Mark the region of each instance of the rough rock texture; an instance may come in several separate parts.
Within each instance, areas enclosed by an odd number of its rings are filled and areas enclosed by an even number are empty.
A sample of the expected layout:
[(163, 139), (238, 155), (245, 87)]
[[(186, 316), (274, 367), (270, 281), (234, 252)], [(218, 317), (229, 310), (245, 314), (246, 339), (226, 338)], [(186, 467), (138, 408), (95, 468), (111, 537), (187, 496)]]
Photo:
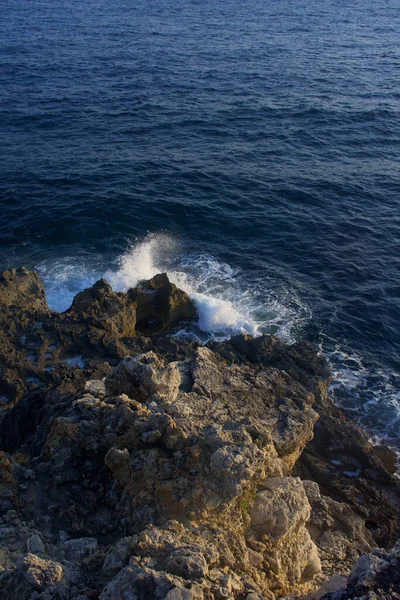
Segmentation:
[(183, 321), (196, 319), (196, 309), (186, 293), (170, 283), (166, 274), (160, 274), (130, 290), (126, 294), (114, 292), (109, 284), (103, 279), (76, 296), (70, 309), (61, 314), (50, 311), (46, 299), (43, 285), (38, 275), (22, 268), (3, 272), (0, 276), (0, 406), (14, 402), (27, 392), (36, 390), (41, 386), (58, 383), (68, 376), (72, 366), (92, 367), (104, 360), (115, 362), (131, 352), (135, 345), (135, 339), (139, 335), (169, 330)]
[(400, 541), (398, 541), (392, 549), (388, 552), (378, 549), (373, 550), (370, 554), (361, 556), (356, 563), (349, 576), (347, 581), (347, 585), (342, 589), (321, 595), (320, 600), (398, 600), (400, 597)]
[[(77, 296), (70, 310), (60, 316), (48, 309), (39, 277), (21, 269), (3, 274), (0, 284), (0, 298), (3, 347), (0, 353), (2, 385), (9, 398), (0, 412), (0, 597), (9, 600), (220, 600), (270, 600), (307, 593), (335, 573), (347, 574), (358, 557), (378, 544), (386, 547), (398, 532), (399, 487), (396, 481), (373, 454), (364, 435), (333, 407), (328, 396), (329, 373), (325, 361), (307, 344), (287, 345), (270, 335), (255, 339), (243, 335), (208, 347), (159, 334), (165, 328), (196, 315), (191, 301), (161, 274), (125, 294), (116, 294), (104, 280)], [(341, 449), (358, 460), (362, 468), (356, 477), (330, 456)], [(384, 551), (373, 558), (375, 573), (392, 572), (374, 562), (385, 557)], [(325, 589), (340, 589), (333, 578)], [(28, 371), (38, 380), (26, 382)]]

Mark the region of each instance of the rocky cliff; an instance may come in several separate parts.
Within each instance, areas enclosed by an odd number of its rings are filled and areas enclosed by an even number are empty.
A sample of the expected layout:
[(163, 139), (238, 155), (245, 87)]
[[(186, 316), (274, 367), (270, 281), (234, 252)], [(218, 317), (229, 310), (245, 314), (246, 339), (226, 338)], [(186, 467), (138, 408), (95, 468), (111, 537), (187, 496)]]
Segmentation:
[[(362, 433), (333, 406), (327, 393), (330, 377), (326, 362), (307, 343), (285, 344), (273, 336), (239, 337), (205, 346), (170, 335), (184, 322), (196, 318), (196, 309), (186, 294), (170, 283), (164, 273), (123, 294), (114, 292), (104, 279), (78, 295), (68, 311), (60, 315), (49, 310), (39, 276), (22, 269), (4, 272), (0, 278), (0, 597), (9, 600), (213, 600), (253, 600), (302, 597), (341, 600), (353, 598), (400, 598), (397, 569), (398, 545), (388, 554), (373, 547), (390, 548), (399, 536), (400, 486)], [(347, 580), (357, 558), (373, 551), (359, 560)]]

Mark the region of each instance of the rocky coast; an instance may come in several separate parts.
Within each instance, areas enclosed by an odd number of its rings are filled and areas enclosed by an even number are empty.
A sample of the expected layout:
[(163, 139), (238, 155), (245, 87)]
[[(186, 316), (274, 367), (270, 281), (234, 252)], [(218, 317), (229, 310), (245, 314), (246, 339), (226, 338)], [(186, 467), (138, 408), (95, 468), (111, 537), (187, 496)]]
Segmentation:
[(39, 275), (21, 268), (0, 274), (0, 599), (8, 600), (269, 600), (301, 598), (309, 600), (400, 600), (400, 489), (391, 454), (373, 447), (365, 434), (334, 406), (329, 395), (330, 372), (326, 362), (308, 343), (285, 344), (274, 336), (239, 336), (205, 345), (173, 335), (185, 321), (196, 320), (196, 308), (188, 296), (161, 274), (124, 293), (115, 293), (104, 279), (76, 296), (70, 309), (61, 314), (50, 311)]

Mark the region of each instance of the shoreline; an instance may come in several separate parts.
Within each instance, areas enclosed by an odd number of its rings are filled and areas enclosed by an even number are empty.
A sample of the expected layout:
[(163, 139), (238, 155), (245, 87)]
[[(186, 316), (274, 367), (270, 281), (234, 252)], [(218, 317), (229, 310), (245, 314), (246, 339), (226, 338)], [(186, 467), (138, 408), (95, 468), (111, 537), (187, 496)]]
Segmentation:
[[(391, 472), (395, 460), (390, 450), (373, 448), (366, 434), (332, 403), (329, 393), (330, 374), (326, 360), (309, 344), (301, 342), (288, 345), (274, 336), (238, 336), (204, 345), (167, 335), (186, 321), (198, 318), (191, 299), (162, 273), (124, 293), (115, 293), (104, 279), (78, 294), (68, 312), (56, 313), (48, 308), (43, 284), (37, 274), (21, 269), (4, 272), (0, 277), (1, 360), (0, 395), (8, 399), (0, 412), (1, 499), (0, 586), (11, 600), (28, 600), (33, 590), (69, 598), (75, 580), (94, 589), (84, 598), (119, 599), (125, 586), (158, 598), (264, 600), (292, 597), (316, 598), (319, 585), (339, 574), (342, 593), (353, 579), (345, 579), (358, 557), (379, 546), (389, 550), (399, 536), (400, 485)], [(20, 523), (29, 523), (21, 534)]]

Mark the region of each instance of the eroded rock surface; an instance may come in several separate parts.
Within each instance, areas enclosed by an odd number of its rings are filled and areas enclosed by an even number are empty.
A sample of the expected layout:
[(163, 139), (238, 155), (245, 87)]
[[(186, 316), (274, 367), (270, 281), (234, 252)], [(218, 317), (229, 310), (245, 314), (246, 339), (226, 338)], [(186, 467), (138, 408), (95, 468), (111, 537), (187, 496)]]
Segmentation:
[[(269, 335), (255, 339), (244, 335), (208, 347), (159, 334), (165, 327), (196, 315), (191, 301), (162, 275), (125, 294), (116, 294), (104, 280), (77, 296), (70, 310), (59, 316), (48, 309), (39, 277), (26, 271), (12, 271), (0, 281), (1, 322), (13, 324), (1, 334), (15, 353), (0, 355), (3, 388), (12, 398), (0, 413), (0, 596), (12, 600), (222, 600), (273, 600), (288, 595), (309, 593), (334, 573), (348, 574), (355, 560), (378, 544), (386, 545), (398, 531), (399, 489), (396, 481), (369, 451), (368, 440), (331, 405), (328, 395), (329, 372), (325, 362), (307, 343), (289, 346)], [(363, 465), (358, 477), (338, 471), (335, 483), (327, 456), (341, 445)], [(28, 369), (27, 348), (35, 349), (37, 360), (29, 367), (43, 385), (23, 383)], [(312, 439), (319, 420), (327, 434), (327, 447)], [(86, 358), (84, 364), (63, 362), (72, 349)], [(51, 364), (52, 372), (44, 371), (43, 364)]]
[(197, 318), (195, 306), (186, 294), (169, 281), (166, 274), (157, 275), (125, 293), (114, 292), (110, 285), (103, 279), (76, 296), (70, 309), (61, 314), (49, 310), (46, 299), (43, 284), (37, 274), (22, 268), (3, 272), (0, 276), (0, 407), (14, 402), (26, 393), (47, 385), (57, 384), (68, 378), (72, 367), (90, 368), (100, 364), (103, 360), (115, 362), (131, 353), (136, 346), (136, 337), (169, 330), (179, 324)]

